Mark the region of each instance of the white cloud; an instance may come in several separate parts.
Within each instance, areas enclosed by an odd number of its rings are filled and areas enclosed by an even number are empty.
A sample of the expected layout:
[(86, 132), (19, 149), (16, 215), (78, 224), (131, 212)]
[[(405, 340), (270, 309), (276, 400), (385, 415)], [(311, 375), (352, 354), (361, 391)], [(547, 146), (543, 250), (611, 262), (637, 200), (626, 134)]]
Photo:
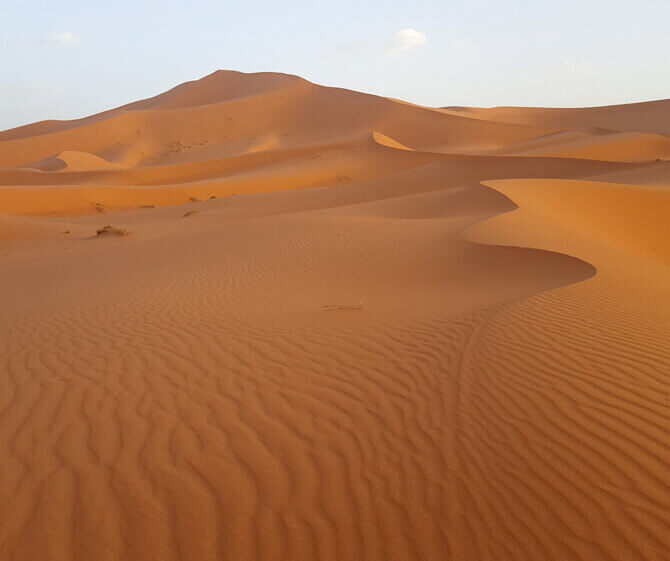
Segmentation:
[(426, 44), (426, 37), (424, 33), (411, 28), (407, 28), (396, 32), (393, 52), (398, 52), (403, 51), (422, 45)]
[(79, 43), (79, 39), (71, 30), (66, 32), (54, 33), (49, 34), (46, 38), (48, 42), (55, 44), (62, 45), (74, 45)]

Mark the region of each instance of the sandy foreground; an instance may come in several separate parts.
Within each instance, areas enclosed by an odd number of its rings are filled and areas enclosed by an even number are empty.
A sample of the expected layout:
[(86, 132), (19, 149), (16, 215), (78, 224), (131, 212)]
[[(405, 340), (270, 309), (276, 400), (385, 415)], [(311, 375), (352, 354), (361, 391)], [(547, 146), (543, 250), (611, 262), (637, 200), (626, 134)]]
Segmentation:
[(591, 109), (431, 108), (314, 84), (290, 75), (219, 72), (152, 98), (77, 121), (40, 122), (0, 134), (0, 560), (521, 560), (658, 561), (670, 559), (670, 421), (670, 100)]

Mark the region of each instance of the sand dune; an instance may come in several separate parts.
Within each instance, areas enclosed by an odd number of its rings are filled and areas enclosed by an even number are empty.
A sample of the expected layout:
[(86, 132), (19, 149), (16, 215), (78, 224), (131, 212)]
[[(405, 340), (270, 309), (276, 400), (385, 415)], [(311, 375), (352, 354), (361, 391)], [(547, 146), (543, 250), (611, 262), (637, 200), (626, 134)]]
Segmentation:
[(52, 157), (26, 165), (25, 168), (48, 172), (52, 172), (65, 170), (70, 171), (84, 171), (114, 168), (113, 164), (95, 155), (84, 152), (70, 151), (64, 151)]
[(511, 107), (479, 108), (444, 108), (443, 112), (474, 118), (501, 122), (567, 129), (577, 128), (594, 127), (619, 131), (670, 134), (670, 99), (654, 101), (623, 105), (586, 108), (533, 108)]
[(581, 158), (608, 161), (635, 162), (656, 161), (670, 160), (670, 137), (658, 134), (618, 132), (606, 131), (602, 129), (572, 130), (544, 136), (525, 143), (518, 147), (513, 147), (502, 150), (505, 154)]
[(635, 169), (622, 169), (610, 171), (601, 176), (594, 176), (593, 180), (601, 180), (606, 182), (623, 183), (631, 183), (662, 186), (667, 186), (670, 175), (670, 161), (656, 161)]
[[(577, 110), (430, 108), (314, 84), (288, 75), (219, 72), (158, 96), (77, 121), (39, 123), (0, 133), (0, 510), (0, 559), (163, 560), (193, 559), (452, 560), (661, 560), (667, 558), (669, 529), (668, 377), (670, 373), (670, 178), (666, 164), (667, 102)], [(108, 224), (127, 235), (95, 235)]]
[(235, 146), (234, 151), (222, 154), (231, 155), (247, 152), (249, 145), (255, 144), (258, 136), (274, 135), (280, 139), (278, 147), (288, 147), (367, 135), (375, 130), (411, 147), (437, 151), (474, 146), (504, 146), (532, 138), (549, 131), (541, 127), (484, 121), (443, 114), (430, 109), (341, 89), (318, 86), (297, 78), (274, 74), (246, 76), (253, 85), (243, 89), (235, 78), (230, 92), (226, 73), (218, 72), (196, 83), (187, 84), (157, 97), (84, 119), (35, 129), (36, 124), (0, 134), (0, 167), (15, 167), (46, 158), (65, 149), (95, 154), (109, 161), (135, 166), (138, 160), (151, 164), (163, 164), (175, 159), (201, 159), (198, 154), (212, 144)]

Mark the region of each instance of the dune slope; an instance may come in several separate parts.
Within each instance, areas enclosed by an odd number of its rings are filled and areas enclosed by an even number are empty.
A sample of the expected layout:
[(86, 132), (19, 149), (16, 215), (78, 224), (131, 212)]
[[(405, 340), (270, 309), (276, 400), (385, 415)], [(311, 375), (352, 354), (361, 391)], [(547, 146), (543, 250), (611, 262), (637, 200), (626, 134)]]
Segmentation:
[[(158, 96), (77, 121), (39, 123), (0, 133), (0, 476), (0, 560), (150, 560), (508, 560), (657, 561), (668, 558), (670, 477), (668, 383), (670, 372), (670, 185), (664, 152), (666, 102), (584, 110), (437, 110), (315, 84), (287, 75), (219, 72)], [(118, 228), (119, 235), (96, 235), (106, 225)]]

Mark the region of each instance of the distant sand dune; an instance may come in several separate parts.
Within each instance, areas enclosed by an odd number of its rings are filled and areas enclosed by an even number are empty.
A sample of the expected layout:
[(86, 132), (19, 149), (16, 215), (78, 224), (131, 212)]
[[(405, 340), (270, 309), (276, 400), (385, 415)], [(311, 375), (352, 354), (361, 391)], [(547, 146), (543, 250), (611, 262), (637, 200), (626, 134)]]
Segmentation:
[(670, 179), (668, 168), (669, 101), (589, 109), (431, 108), (315, 84), (287, 74), (219, 72), (151, 98), (77, 121), (50, 121), (0, 132), (0, 560), (251, 560), (660, 561), (668, 550), (670, 318)]
[(587, 108), (531, 108), (515, 107), (473, 108), (443, 109), (448, 113), (455, 113), (473, 118), (526, 125), (562, 128), (574, 128), (597, 127), (605, 129), (620, 131), (670, 134), (670, 99), (630, 104)]
[(62, 170), (73, 171), (85, 171), (114, 168), (115, 165), (95, 155), (84, 152), (70, 151), (64, 151), (50, 158), (24, 166), (29, 169), (34, 169), (47, 172), (62, 171)]
[(513, 148), (504, 150), (507, 154), (579, 158), (586, 158), (595, 160), (629, 162), (642, 161), (670, 160), (670, 137), (656, 134), (607, 132), (600, 129), (596, 131), (591, 130), (584, 131), (574, 130), (547, 136), (528, 142), (517, 149)]

